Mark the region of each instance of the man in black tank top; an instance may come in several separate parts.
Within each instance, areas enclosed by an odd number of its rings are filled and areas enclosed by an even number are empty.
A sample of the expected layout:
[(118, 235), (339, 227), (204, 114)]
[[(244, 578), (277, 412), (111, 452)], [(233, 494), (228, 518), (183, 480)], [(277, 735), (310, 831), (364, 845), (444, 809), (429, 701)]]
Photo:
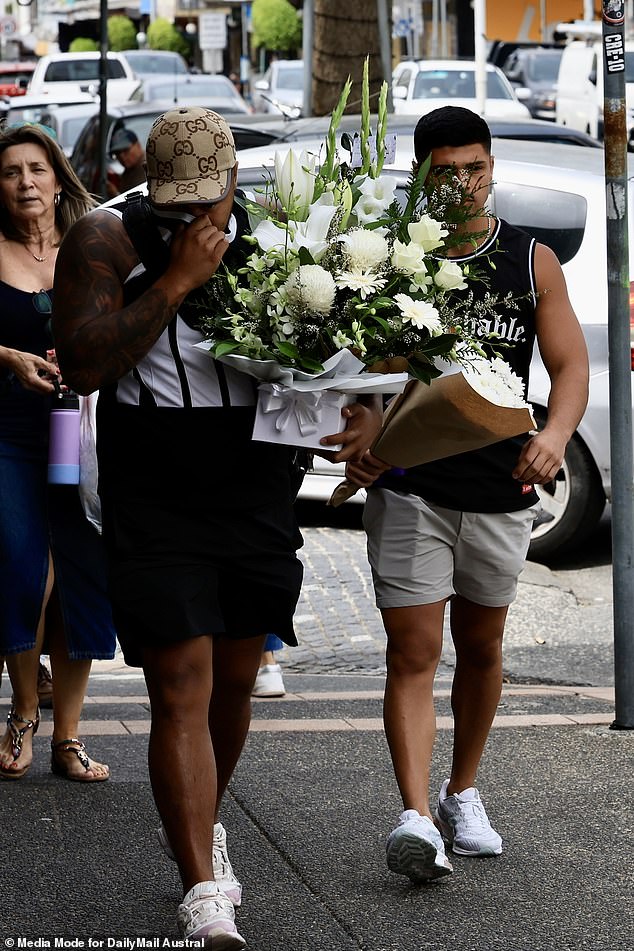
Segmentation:
[[(249, 727), (252, 691), (266, 633), (273, 633), (294, 645), (293, 617), (303, 570), (295, 551), (302, 543), (292, 507), (292, 448), (252, 440), (256, 393), (253, 379), (211, 359), (194, 345), (203, 339), (195, 318), (195, 294), (224, 262), (234, 269), (245, 262), (240, 239), (248, 224), (234, 201), (237, 166), (233, 136), (224, 118), (206, 109), (182, 107), (160, 116), (152, 126), (146, 147), (149, 209), (137, 208), (138, 229), (126, 227), (122, 203), (96, 210), (71, 229), (60, 251), (56, 275), (59, 300), (54, 316), (54, 334), (65, 381), (82, 394), (99, 389), (98, 426), (99, 483), (115, 625), (127, 664), (142, 666), (152, 707), (149, 764), (153, 792), (162, 823), (157, 833), (161, 846), (178, 864), (184, 895), (176, 916), (182, 936), (208, 946), (240, 949), (246, 945), (236, 928), (233, 909), (241, 902), (241, 888), (227, 857), (225, 830), (218, 819), (218, 806), (240, 755)], [(346, 408), (346, 432), (325, 437), (327, 445), (343, 444), (334, 461), (361, 456), (380, 425), (380, 413), (359, 403)]]
[[(369, 488), (364, 518), (377, 604), (381, 611), (388, 641), (384, 725), (404, 809), (387, 842), (388, 867), (416, 882), (448, 875), (452, 870), (442, 838), (461, 856), (500, 855), (503, 841), (490, 824), (474, 781), (502, 689), (502, 642), (505, 620), (527, 552), (532, 522), (539, 505), (533, 485), (552, 481), (562, 464), (565, 449), (585, 410), (588, 384), (588, 361), (583, 335), (569, 300), (562, 271), (553, 251), (490, 214), (457, 226), (456, 233), (465, 237), (462, 245), (451, 250), (457, 263), (476, 261), (492, 292), (513, 293), (520, 310), (501, 307), (497, 316), (479, 327), (486, 350), (486, 334), (495, 331), (506, 345), (499, 352), (528, 386), (528, 370), (535, 338), (551, 380), (548, 420), (542, 432), (406, 470), (390, 470), (368, 452), (362, 464), (348, 463), (347, 478)], [(490, 131), (482, 118), (464, 108), (444, 107), (421, 117), (414, 135), (416, 166), (432, 156), (428, 182), (433, 186), (453, 173), (459, 176), (474, 208), (484, 214), (493, 174)], [(451, 772), (441, 788), (433, 814), (429, 793), (429, 777), (435, 730), (433, 682), (441, 651), (444, 616), (448, 602), (456, 659), (452, 696), (454, 743)], [(488, 286), (473, 284), (475, 298)]]

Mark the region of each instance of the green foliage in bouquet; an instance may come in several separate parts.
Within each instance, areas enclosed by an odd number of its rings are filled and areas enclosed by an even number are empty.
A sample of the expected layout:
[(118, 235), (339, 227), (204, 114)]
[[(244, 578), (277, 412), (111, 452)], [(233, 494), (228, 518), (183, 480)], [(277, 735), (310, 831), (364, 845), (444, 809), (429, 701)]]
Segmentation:
[[(352, 87), (349, 80), (334, 111), (324, 145), (323, 162), (308, 152), (276, 154), (274, 172), (261, 188), (257, 203), (247, 205), (254, 227), (249, 239), (255, 248), (246, 265), (233, 273), (222, 266), (197, 297), (201, 327), (215, 357), (237, 354), (315, 373), (321, 371), (324, 359), (347, 347), (371, 370), (406, 370), (425, 383), (441, 373), (433, 361), (439, 356), (465, 363), (484, 352), (476, 339), (469, 283), (480, 278), (472, 265), (466, 270), (446, 256), (449, 248), (466, 240), (455, 235), (455, 223), (486, 214), (471, 210), (457, 175), (453, 177), (440, 212), (431, 206), (424, 185), (429, 163), (410, 175), (406, 185), (404, 209), (396, 198), (397, 178), (382, 173), (386, 155), (387, 111), (387, 84), (383, 86), (378, 104), (376, 134), (370, 128), (368, 65), (366, 61), (363, 79), (361, 128), (357, 141), (345, 134), (337, 147), (337, 131)], [(500, 302), (489, 293), (479, 306), (480, 319)], [(473, 238), (485, 234), (484, 226)]]

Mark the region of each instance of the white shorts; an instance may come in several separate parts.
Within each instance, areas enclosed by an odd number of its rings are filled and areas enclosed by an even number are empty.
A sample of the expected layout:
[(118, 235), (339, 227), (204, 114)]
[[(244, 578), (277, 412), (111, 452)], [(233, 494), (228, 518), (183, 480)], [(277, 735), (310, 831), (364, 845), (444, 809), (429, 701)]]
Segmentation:
[(368, 556), (372, 572), (377, 606), (381, 609), (436, 603), (457, 594), (475, 603), (490, 607), (508, 606), (516, 597), (518, 577), (525, 563), (533, 522), (540, 510), (539, 502), (526, 509), (509, 513), (475, 513), (452, 510), (429, 503), (415, 495), (380, 488), (369, 491), (362, 520), (368, 537)]

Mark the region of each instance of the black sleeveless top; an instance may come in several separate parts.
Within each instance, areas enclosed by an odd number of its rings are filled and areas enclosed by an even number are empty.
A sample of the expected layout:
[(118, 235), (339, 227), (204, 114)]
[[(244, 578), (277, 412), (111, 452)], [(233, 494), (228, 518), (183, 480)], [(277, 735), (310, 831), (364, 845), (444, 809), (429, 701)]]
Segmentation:
[[(527, 434), (502, 441), (482, 449), (460, 454), (405, 470), (393, 469), (383, 475), (375, 486), (418, 495), (428, 501), (450, 509), (473, 512), (511, 512), (529, 507), (538, 500), (534, 487), (517, 481), (511, 476)], [(487, 280), (470, 283), (468, 291), (473, 291), (475, 301), (482, 299), (488, 291), (504, 295), (510, 292), (517, 303), (514, 308), (502, 301), (496, 308), (496, 316), (480, 319), (474, 318), (476, 333), (484, 334), (495, 332), (498, 340), (507, 345), (499, 348), (499, 354), (524, 381), (526, 397), (528, 386), (528, 378), (535, 337), (536, 288), (534, 270), (535, 240), (525, 233), (499, 219), (491, 237), (471, 255), (450, 259), (462, 265), (473, 261)], [(495, 343), (489, 345), (483, 335), (483, 348), (489, 356)]]

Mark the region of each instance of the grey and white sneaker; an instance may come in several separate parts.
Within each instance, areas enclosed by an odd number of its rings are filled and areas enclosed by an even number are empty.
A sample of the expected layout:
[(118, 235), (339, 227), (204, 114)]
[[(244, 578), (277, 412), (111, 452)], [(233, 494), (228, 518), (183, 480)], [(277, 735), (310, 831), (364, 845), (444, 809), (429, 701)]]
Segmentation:
[(454, 853), (464, 856), (477, 856), (484, 857), (502, 854), (502, 838), (492, 827), (477, 789), (470, 787), (457, 794), (447, 795), (448, 780), (443, 783), (440, 793), (436, 813), (436, 820), (445, 838), (451, 846)]
[(386, 847), (387, 863), (390, 870), (398, 874), (406, 875), (413, 883), (418, 884), (451, 874), (453, 870), (452, 866), (446, 856), (442, 837), (430, 818), (421, 815), (415, 810), (409, 809), (401, 813), (397, 827), (388, 836)]
[(178, 908), (177, 921), (180, 934), (186, 939), (204, 939), (203, 948), (212, 951), (238, 951), (246, 947), (246, 941), (237, 931), (234, 919), (235, 915), (232, 903), (219, 889), (214, 881), (199, 882), (187, 892)]
[[(212, 854), (212, 863), (215, 881), (220, 889), (232, 903), (234, 907), (240, 907), (242, 894), (242, 886), (235, 875), (228, 856), (226, 838), (226, 831), (220, 822), (214, 824)], [(160, 843), (168, 857), (174, 860), (175, 858), (165, 831), (161, 824), (156, 832)]]

